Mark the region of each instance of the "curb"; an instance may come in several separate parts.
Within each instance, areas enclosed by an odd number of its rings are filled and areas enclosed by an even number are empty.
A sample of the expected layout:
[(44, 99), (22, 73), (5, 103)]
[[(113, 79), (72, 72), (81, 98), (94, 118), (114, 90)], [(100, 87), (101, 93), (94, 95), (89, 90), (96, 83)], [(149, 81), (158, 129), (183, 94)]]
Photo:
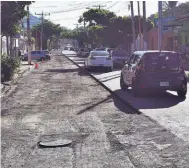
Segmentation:
[(67, 56), (63, 54), (63, 56), (64, 56), (78, 67), (80, 68), (84, 71), (97, 82), (104, 88), (118, 99), (124, 104), (125, 104), (134, 111), (138, 114), (139, 114), (143, 113), (138, 109), (134, 107), (128, 102), (122, 99), (119, 95), (115, 93), (109, 88), (101, 82), (96, 78), (89, 72), (84, 68), (80, 66), (68, 57)]

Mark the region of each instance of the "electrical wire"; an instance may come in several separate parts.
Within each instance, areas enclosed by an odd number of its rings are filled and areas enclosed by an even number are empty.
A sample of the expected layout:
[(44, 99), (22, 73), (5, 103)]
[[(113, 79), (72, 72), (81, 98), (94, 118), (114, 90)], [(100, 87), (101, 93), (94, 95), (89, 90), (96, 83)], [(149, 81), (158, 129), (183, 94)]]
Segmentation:
[[(84, 5), (81, 7), (71, 9), (56, 11), (50, 13), (52, 14), (59, 13), (70, 12), (78, 10), (85, 9), (86, 7), (90, 7), (88, 6), (92, 4), (87, 4), (85, 5)], [(110, 2), (112, 1), (108, 1), (105, 3), (100, 5), (104, 5), (109, 3)], [(95, 2), (95, 4), (96, 4), (96, 3)]]
[[(72, 11), (80, 10), (83, 9), (89, 6), (92, 5), (91, 3), (90, 4), (88, 3), (88, 4), (83, 5), (82, 6), (80, 5), (78, 7), (75, 7), (70, 9), (67, 9), (67, 10), (54, 11), (54, 12), (52, 12), (53, 15), (55, 13), (71, 12)], [(80, 7), (79, 7), (80, 6)]]
[(116, 2), (112, 5), (107, 8), (108, 10), (113, 7), (120, 2), (118, 1)]

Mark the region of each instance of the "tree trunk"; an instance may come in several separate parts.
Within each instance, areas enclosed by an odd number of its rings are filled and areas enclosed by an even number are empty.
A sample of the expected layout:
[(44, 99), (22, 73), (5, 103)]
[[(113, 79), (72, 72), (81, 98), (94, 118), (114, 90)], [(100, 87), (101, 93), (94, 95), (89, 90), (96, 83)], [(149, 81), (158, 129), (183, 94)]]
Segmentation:
[(10, 56), (9, 51), (9, 39), (8, 41), (9, 36), (6, 36), (6, 46), (7, 52), (7, 56)]
[(2, 41), (3, 35), (1, 35), (1, 44), (0, 49), (1, 47), (0, 51), (1, 55), (3, 54), (2, 51), (2, 46), (3, 48)]
[(10, 57), (13, 57), (13, 48), (12, 35), (10, 37)]

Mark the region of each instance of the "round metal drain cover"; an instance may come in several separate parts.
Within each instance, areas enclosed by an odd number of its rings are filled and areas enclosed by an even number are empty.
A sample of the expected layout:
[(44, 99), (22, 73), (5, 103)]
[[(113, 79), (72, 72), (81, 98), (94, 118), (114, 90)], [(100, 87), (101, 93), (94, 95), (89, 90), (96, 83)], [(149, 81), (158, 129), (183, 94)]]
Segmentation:
[(60, 140), (48, 141), (43, 141), (45, 142), (41, 141), (38, 143), (39, 147), (48, 148), (64, 147), (66, 147), (70, 145), (71, 145), (72, 141), (67, 139), (58, 139)]

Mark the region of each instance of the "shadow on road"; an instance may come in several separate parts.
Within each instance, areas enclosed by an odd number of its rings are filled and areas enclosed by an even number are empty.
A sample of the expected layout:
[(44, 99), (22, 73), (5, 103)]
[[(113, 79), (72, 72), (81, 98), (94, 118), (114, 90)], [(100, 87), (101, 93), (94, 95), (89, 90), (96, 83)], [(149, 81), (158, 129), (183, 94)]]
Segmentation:
[(153, 93), (143, 94), (142, 97), (136, 97), (138, 98), (133, 97), (132, 92), (131, 90), (126, 91), (122, 91), (120, 88), (119, 90), (115, 90), (114, 93), (118, 95), (121, 98), (130, 104), (136, 109), (140, 110), (141, 109), (153, 109), (164, 108), (168, 108), (176, 105), (184, 101), (185, 99), (186, 98), (181, 98), (176, 95), (174, 95), (168, 92), (163, 92)]
[(83, 70), (80, 70), (78, 73), (79, 76), (89, 76), (89, 74)]
[(48, 69), (44, 72), (48, 72), (59, 73), (63, 73), (74, 72), (78, 72), (79, 70), (79, 68), (75, 68), (77, 69)]
[(128, 114), (141, 114), (141, 112), (137, 111), (133, 109), (132, 110), (130, 106), (129, 108), (129, 105), (122, 102), (116, 97), (113, 95), (111, 95), (111, 97), (113, 100), (115, 107), (117, 107), (120, 111), (125, 113)]
[(93, 104), (89, 106), (84, 109), (79, 111), (77, 114), (78, 115), (82, 114), (95, 107), (105, 102), (110, 99), (111, 99), (111, 96), (109, 96), (104, 99), (94, 104), (92, 102), (90, 103), (86, 103), (89, 104)]

